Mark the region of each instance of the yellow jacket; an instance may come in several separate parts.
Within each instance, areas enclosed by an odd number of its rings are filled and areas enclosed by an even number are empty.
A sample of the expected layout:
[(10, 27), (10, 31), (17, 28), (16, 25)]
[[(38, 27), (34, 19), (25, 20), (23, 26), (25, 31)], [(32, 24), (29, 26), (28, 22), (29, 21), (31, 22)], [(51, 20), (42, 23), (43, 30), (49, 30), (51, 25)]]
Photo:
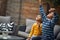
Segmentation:
[(34, 34), (34, 36), (38, 36), (42, 34), (42, 24), (40, 24), (40, 28), (37, 23), (34, 23), (32, 27), (31, 31), (29, 35), (29, 37), (32, 37)]

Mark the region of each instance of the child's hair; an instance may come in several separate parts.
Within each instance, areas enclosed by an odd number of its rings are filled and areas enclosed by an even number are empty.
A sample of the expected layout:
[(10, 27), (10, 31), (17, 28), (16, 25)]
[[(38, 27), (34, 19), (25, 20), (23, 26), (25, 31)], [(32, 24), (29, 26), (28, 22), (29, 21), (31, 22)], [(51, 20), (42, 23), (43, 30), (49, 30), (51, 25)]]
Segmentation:
[(37, 15), (36, 19), (38, 18), (40, 20), (36, 20), (41, 22), (42, 22), (41, 15)]
[(37, 15), (37, 17), (41, 17), (41, 15)]

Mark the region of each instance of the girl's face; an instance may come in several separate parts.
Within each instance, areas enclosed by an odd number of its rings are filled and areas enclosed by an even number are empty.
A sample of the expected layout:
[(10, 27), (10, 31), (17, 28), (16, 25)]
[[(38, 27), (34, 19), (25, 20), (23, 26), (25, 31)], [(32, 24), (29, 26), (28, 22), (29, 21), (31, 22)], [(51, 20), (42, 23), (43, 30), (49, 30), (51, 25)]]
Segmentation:
[(38, 15), (36, 18), (36, 21), (40, 22), (41, 20), (41, 16)]

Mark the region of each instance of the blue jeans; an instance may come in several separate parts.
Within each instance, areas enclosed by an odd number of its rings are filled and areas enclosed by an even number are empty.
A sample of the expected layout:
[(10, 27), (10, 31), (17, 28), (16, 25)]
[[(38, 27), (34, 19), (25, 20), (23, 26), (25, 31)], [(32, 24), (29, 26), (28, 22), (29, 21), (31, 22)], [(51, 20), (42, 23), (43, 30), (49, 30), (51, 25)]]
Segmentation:
[(32, 37), (31, 40), (41, 40), (41, 36), (35, 36), (37, 37)]

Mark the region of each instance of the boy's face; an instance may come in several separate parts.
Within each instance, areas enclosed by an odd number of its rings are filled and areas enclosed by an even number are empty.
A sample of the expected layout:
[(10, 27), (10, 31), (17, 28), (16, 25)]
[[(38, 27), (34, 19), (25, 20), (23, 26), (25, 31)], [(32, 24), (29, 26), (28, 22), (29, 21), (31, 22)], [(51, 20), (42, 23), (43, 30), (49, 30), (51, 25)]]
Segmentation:
[(47, 18), (52, 19), (54, 14), (55, 13), (49, 13), (47, 16)]
[(47, 18), (52, 19), (55, 11), (55, 8), (50, 8), (49, 11), (49, 15), (48, 13)]
[(49, 11), (49, 13), (53, 12), (57, 9), (53, 8), (50, 8)]

